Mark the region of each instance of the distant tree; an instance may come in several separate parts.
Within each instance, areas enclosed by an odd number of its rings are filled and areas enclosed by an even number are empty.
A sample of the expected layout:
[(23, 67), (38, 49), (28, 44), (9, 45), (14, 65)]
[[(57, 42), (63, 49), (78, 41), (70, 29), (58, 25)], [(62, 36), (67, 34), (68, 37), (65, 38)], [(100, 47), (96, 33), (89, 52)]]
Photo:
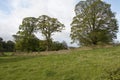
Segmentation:
[(85, 1), (80, 1), (75, 7), (75, 11), (76, 15), (73, 19), (72, 23), (71, 24), (72, 28), (71, 29), (71, 35), (70, 35), (72, 40), (74, 41), (72, 42), (79, 42), (80, 45), (96, 45), (100, 43), (109, 43), (113, 41), (113, 39), (117, 38), (116, 37), (116, 34), (118, 30), (118, 26), (117, 21), (115, 18), (115, 14), (111, 11), (110, 6), (111, 8), (110, 4), (108, 4), (104, 2), (101, 0), (87, 0)]
[[(16, 44), (15, 48), (16, 50), (27, 51), (39, 51), (50, 50), (54, 50), (51, 47), (53, 46), (52, 39), (52, 37), (53, 33), (57, 32), (61, 32), (64, 28), (64, 25), (57, 20), (56, 18), (52, 18), (48, 16), (44, 15), (43, 15), (38, 18), (30, 17), (24, 18), (21, 25), (19, 26), (19, 30), (16, 35), (13, 35), (13, 36), (15, 39)], [(41, 41), (43, 40), (40, 40), (36, 37), (34, 33), (37, 32), (40, 31), (45, 38), (45, 40)]]
[(4, 51), (3, 50), (3, 38), (0, 37), (0, 52)]
[(0, 38), (0, 52), (4, 52), (7, 51), (7, 47), (6, 42), (2, 39), (4, 38)]
[(47, 50), (51, 50), (50, 49), (52, 42), (52, 37), (53, 33), (57, 32), (61, 32), (62, 29), (63, 31), (64, 25), (63, 24), (59, 22), (56, 18), (52, 18), (46, 15), (43, 15), (39, 17), (37, 23), (38, 30), (40, 31), (45, 38), (47, 42)]
[(65, 41), (61, 43), (58, 41), (54, 41), (51, 46), (50, 49), (53, 51), (63, 50), (68, 49), (67, 47), (67, 43)]
[(53, 51), (57, 51), (63, 49), (63, 47), (61, 43), (57, 41), (55, 42), (53, 42), (51, 47), (49, 48)]
[(4, 39), (0, 37), (0, 42), (4, 41), (2, 40)]
[(9, 52), (13, 52), (15, 47), (15, 43), (12, 41), (10, 40), (6, 42), (6, 51)]
[(26, 17), (28, 18), (24, 18), (21, 25), (19, 26), (19, 30), (16, 35), (12, 36), (15, 38), (16, 44), (16, 49), (23, 51), (36, 51), (38, 46), (39, 46), (39, 38), (38, 40), (34, 34), (35, 31), (36, 33), (36, 23), (37, 19), (33, 17)]
[(14, 42), (9, 40), (10, 41), (5, 42), (7, 41), (4, 41), (0, 36), (0, 52), (13, 52), (14, 50), (15, 43)]
[(62, 43), (64, 49), (68, 49), (68, 45), (67, 44), (64, 40)]

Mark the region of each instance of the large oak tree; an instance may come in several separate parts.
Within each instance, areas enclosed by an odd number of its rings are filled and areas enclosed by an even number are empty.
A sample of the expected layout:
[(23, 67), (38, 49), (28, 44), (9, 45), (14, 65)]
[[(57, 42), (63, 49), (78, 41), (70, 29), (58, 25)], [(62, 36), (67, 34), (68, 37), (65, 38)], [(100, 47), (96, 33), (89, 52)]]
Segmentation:
[(80, 45), (96, 45), (100, 43), (109, 43), (113, 41), (116, 37), (116, 34), (118, 30), (118, 26), (117, 21), (115, 17), (115, 13), (112, 12), (110, 6), (111, 8), (111, 5), (106, 3), (101, 0), (87, 0), (85, 1), (80, 1), (75, 7), (75, 11), (76, 15), (73, 19), (72, 23), (71, 24), (72, 28), (71, 29), (71, 35), (70, 35), (74, 43), (75, 42), (79, 42)]

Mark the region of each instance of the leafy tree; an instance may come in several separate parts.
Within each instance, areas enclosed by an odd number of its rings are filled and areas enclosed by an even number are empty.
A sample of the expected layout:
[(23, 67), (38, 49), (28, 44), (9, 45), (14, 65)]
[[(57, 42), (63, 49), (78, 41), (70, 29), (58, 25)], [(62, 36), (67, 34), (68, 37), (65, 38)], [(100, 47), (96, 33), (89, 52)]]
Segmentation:
[(71, 24), (72, 28), (71, 29), (71, 35), (70, 33), (71, 39), (74, 41), (72, 42), (77, 42), (81, 45), (96, 45), (100, 43), (109, 43), (113, 41), (113, 39), (117, 38), (116, 37), (116, 34), (118, 30), (118, 26), (117, 21), (115, 18), (115, 13), (112, 12), (110, 8), (111, 6), (111, 5), (106, 3), (101, 0), (88, 0), (84, 1), (80, 1), (75, 7), (75, 11), (76, 15), (73, 19), (73, 20)]
[[(16, 47), (15, 45), (16, 50), (25, 51), (41, 51), (48, 50), (52, 50), (52, 48), (49, 48), (53, 46), (52, 40), (51, 36), (52, 38), (53, 33), (57, 32), (61, 32), (61, 31), (64, 27), (64, 25), (59, 22), (56, 18), (52, 18), (48, 16), (44, 15), (40, 16), (39, 18), (29, 17), (23, 19), (22, 23), (19, 27), (19, 30), (16, 35), (13, 35), (14, 39), (15, 37)], [(39, 31), (42, 33), (46, 40), (43, 41), (38, 39), (34, 34), (36, 32)], [(46, 46), (47, 44), (47, 48)]]
[(52, 38), (51, 38), (53, 34), (53, 33), (57, 32), (61, 32), (62, 29), (63, 31), (64, 25), (63, 24), (59, 22), (56, 18), (52, 18), (46, 15), (43, 15), (39, 17), (37, 23), (38, 30), (40, 30), (40, 31), (43, 35), (45, 38), (47, 42), (47, 50), (50, 50), (50, 47), (52, 43)]
[(17, 34), (21, 35), (20, 36), (29, 38), (30, 37), (35, 34), (32, 33), (36, 32), (36, 23), (37, 19), (33, 17), (26, 17), (28, 18), (24, 18), (21, 25), (19, 26), (19, 30)]
[(14, 36), (16, 43), (16, 49), (23, 51), (36, 51), (38, 46), (39, 46), (39, 38), (38, 40), (34, 34), (35, 31), (36, 33), (36, 23), (37, 19), (33, 17), (26, 17), (28, 18), (24, 18), (21, 25), (19, 26), (19, 30), (15, 36), (14, 34)]

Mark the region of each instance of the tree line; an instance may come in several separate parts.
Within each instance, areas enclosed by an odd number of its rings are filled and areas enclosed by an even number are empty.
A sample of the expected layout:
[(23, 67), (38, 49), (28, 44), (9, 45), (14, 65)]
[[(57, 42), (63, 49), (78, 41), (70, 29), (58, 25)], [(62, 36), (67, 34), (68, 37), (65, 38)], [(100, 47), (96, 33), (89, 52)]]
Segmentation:
[(15, 43), (14, 42), (10, 40), (8, 41), (4, 41), (3, 38), (0, 37), (0, 52), (13, 52), (14, 51)]
[[(87, 46), (105, 44), (109, 44), (113, 42), (117, 37), (116, 34), (118, 31), (118, 25), (117, 20), (115, 17), (115, 13), (111, 11), (111, 5), (101, 0), (88, 0), (84, 1), (80, 1), (75, 7), (75, 17), (73, 17), (73, 20), (71, 24), (71, 31), (70, 36), (72, 40), (73, 43), (78, 43), (78, 45), (83, 46)], [(19, 31), (14, 35), (13, 36), (15, 40), (15, 50), (26, 51), (43, 51), (48, 50), (46, 51), (54, 50), (67, 49), (67, 45), (66, 42), (61, 43), (57, 42), (54, 42), (52, 36), (53, 35), (57, 32), (60, 32), (65, 29), (65, 26), (56, 18), (51, 18), (50, 16), (44, 15), (42, 15), (37, 18), (33, 17), (27, 17), (23, 19), (22, 23), (19, 27)], [(44, 39), (45, 40), (41, 40), (36, 37), (35, 33), (40, 33), (43, 35)]]
[[(18, 45), (20, 46), (20, 44), (15, 44), (17, 43), (15, 42), (10, 40), (6, 41), (2, 40), (4, 39), (0, 37), (0, 53), (5, 52), (14, 52), (18, 50), (19, 51), (33, 51), (31, 52), (38, 51), (46, 51), (47, 47), (46, 49), (47, 42), (44, 40), (40, 40), (38, 39), (34, 40), (36, 39), (30, 40), (32, 41), (27, 43), (25, 42), (24, 44), (24, 41), (21, 45), (21, 46), (22, 47), (18, 47)], [(52, 51), (56, 51), (66, 49), (68, 49), (68, 46), (66, 42), (65, 41), (61, 42), (57, 41), (56, 41), (52, 42), (52, 44), (50, 50)]]

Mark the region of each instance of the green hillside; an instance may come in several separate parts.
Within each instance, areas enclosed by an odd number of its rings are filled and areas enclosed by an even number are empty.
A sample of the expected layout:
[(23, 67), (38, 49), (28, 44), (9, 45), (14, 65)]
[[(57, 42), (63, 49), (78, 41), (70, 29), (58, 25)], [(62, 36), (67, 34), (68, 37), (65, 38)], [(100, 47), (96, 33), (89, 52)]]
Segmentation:
[(79, 49), (67, 51), (60, 51), (57, 53), (67, 53), (65, 54), (51, 54), (47, 55), (31, 56), (12, 56), (0, 57), (0, 80), (120, 80), (120, 47), (114, 47), (110, 48), (104, 48), (89, 50), (81, 50)]

